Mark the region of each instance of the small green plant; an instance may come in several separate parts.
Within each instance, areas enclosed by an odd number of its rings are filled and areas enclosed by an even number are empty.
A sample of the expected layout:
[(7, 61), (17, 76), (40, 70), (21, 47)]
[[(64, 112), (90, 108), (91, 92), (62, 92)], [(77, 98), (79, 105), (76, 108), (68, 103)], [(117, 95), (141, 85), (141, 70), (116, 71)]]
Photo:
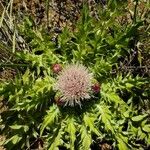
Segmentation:
[(99, 21), (89, 16), (88, 7), (84, 6), (82, 11), (82, 15), (74, 32), (70, 32), (67, 28), (58, 36), (58, 40), (55, 44), (51, 39), (51, 35), (46, 34), (42, 29), (36, 29), (32, 26), (32, 22), (26, 17), (23, 24), (18, 26), (19, 31), (28, 43), (30, 50), (25, 50), (21, 52), (15, 52), (17, 62), (20, 62), (21, 69), (14, 79), (0, 83), (0, 94), (7, 103), (8, 109), (1, 114), (0, 127), (1, 125), (0, 133), (6, 134), (6, 140), (3, 145), (8, 149), (36, 149), (42, 147), (49, 150), (66, 149), (77, 150), (75, 149), (88, 150), (94, 148), (104, 142), (109, 143), (112, 149), (126, 150), (131, 149), (146, 149), (150, 144), (150, 122), (149, 118), (150, 114), (142, 109), (142, 102), (148, 98), (149, 91), (147, 87), (148, 83), (147, 77), (142, 77), (137, 74), (133, 74), (129, 71), (126, 73), (120, 70), (120, 60), (132, 53), (134, 40), (138, 33), (137, 32), (142, 25), (142, 21), (134, 19), (134, 21), (124, 26), (117, 21), (119, 13), (123, 10), (119, 6), (123, 4), (125, 8), (127, 3), (119, 1), (114, 1), (109, 0), (107, 4), (107, 8), (99, 12)]

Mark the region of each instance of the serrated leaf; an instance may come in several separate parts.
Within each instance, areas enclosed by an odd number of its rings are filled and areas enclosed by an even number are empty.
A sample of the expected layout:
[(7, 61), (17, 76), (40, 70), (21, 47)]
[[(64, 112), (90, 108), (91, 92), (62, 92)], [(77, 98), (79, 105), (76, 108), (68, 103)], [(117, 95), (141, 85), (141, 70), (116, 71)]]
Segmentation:
[(49, 111), (44, 119), (44, 120), (41, 127), (41, 133), (40, 134), (42, 135), (45, 128), (49, 125), (53, 124), (56, 118), (58, 117), (59, 111), (58, 107), (55, 105), (54, 105), (49, 108), (50, 110)]
[(142, 128), (145, 132), (149, 132), (150, 134), (150, 125), (146, 125), (143, 127)]
[(135, 116), (131, 118), (133, 122), (134, 121), (137, 122), (141, 121), (146, 117), (149, 115), (145, 114), (143, 115), (141, 115)]
[(127, 89), (131, 89), (134, 85), (130, 83), (126, 83), (125, 85)]
[(63, 141), (62, 143), (61, 135), (61, 131), (59, 131), (58, 134), (55, 139), (51, 145), (48, 150), (59, 150), (58, 146), (62, 145)]
[(10, 139), (6, 140), (5, 144), (10, 143), (8, 142), (12, 142), (14, 145), (18, 143), (22, 138), (21, 136), (17, 134), (17, 135), (12, 136)]
[(13, 125), (9, 127), (12, 129), (17, 130), (22, 128), (24, 131), (25, 132), (27, 132), (29, 129), (29, 127), (25, 125)]
[(111, 113), (108, 108), (107, 106), (102, 106), (98, 105), (97, 107), (99, 112), (101, 116), (102, 121), (105, 125), (106, 130), (109, 130), (114, 133), (114, 129), (111, 123), (111, 118), (112, 120)]
[(48, 149), (49, 150), (59, 150), (58, 146), (64, 145), (63, 144), (63, 142), (62, 137), (64, 133), (64, 127), (65, 129), (64, 121), (62, 121), (60, 125), (60, 127), (59, 125), (55, 132), (53, 132), (53, 133), (52, 137), (53, 135), (52, 139), (49, 140), (50, 146)]
[(91, 133), (87, 131), (86, 127), (84, 125), (83, 124), (80, 129), (81, 139), (81, 145), (80, 150), (89, 150), (90, 148), (91, 143), (92, 145), (92, 140)]
[(128, 150), (128, 147), (127, 146), (122, 139), (118, 138), (117, 142), (118, 140), (118, 146), (119, 150)]
[(130, 111), (128, 109), (127, 111), (123, 113), (124, 117), (129, 118)]
[(146, 136), (146, 134), (145, 133), (141, 133), (139, 136), (139, 139), (143, 140)]
[(22, 137), (18, 135), (14, 135), (16, 136), (13, 136), (11, 140), (14, 145), (19, 142), (22, 138)]
[(96, 119), (91, 116), (88, 116), (88, 114), (84, 114), (83, 120), (84, 120), (86, 126), (88, 126), (92, 132), (93, 132), (97, 135), (100, 136), (101, 135), (97, 128), (96, 127), (94, 123), (95, 120)]
[(108, 98), (116, 103), (122, 103), (122, 100), (121, 102), (120, 98), (116, 93), (112, 92), (110, 93), (108, 93)]
[(149, 144), (150, 146), (150, 134), (148, 134), (147, 140), (147, 144)]
[(74, 143), (76, 139), (76, 134), (75, 136), (76, 132), (75, 121), (73, 117), (72, 117), (67, 120), (68, 124), (67, 131), (69, 133), (70, 137), (70, 149), (73, 150), (74, 150)]
[(30, 72), (28, 68), (25, 73), (22, 77), (23, 82), (24, 84), (28, 83), (29, 79), (29, 74)]

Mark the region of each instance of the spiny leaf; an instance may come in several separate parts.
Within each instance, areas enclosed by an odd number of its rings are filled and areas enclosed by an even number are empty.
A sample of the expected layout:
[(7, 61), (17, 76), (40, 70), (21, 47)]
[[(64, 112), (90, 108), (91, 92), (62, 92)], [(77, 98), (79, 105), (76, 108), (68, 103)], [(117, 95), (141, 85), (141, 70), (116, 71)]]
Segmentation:
[(75, 119), (73, 117), (69, 117), (69, 119), (67, 121), (68, 126), (67, 127), (67, 132), (69, 133), (70, 137), (70, 149), (73, 150), (74, 150), (74, 143), (76, 138), (76, 134), (75, 136), (76, 132)]
[(111, 112), (109, 110), (107, 106), (101, 105), (103, 106), (97, 105), (98, 110), (101, 117), (102, 121), (105, 125), (106, 130), (110, 130), (113, 134), (114, 132), (115, 134), (113, 126), (111, 122), (112, 116), (111, 117)]
[(143, 132), (142, 132), (141, 128), (138, 128), (138, 139), (139, 139), (143, 140), (146, 136), (147, 135)]
[(64, 133), (64, 131), (65, 125), (63, 120), (60, 125), (60, 127), (59, 125), (55, 133), (53, 133), (52, 137), (53, 135), (52, 139), (50, 139), (49, 143), (50, 141), (50, 148), (49, 146), (48, 150), (59, 150), (58, 146), (61, 146), (63, 143), (62, 137)]
[(117, 142), (118, 140), (118, 146), (119, 150), (128, 150), (128, 148), (122, 139), (118, 139)]
[(114, 92), (108, 92), (106, 95), (108, 99), (109, 100), (118, 104), (122, 104), (123, 102), (119, 96)]
[(41, 133), (40, 134), (42, 135), (45, 128), (49, 125), (53, 124), (55, 120), (56, 119), (57, 119), (59, 114), (59, 110), (57, 106), (55, 105), (52, 106), (48, 109), (50, 109), (47, 114), (46, 117), (45, 117), (41, 127)]
[[(40, 78), (37, 79), (33, 87), (33, 90), (38, 93), (40, 92), (43, 93), (44, 89), (46, 89), (50, 91), (52, 87), (53, 82), (54, 82), (52, 78), (48, 77), (46, 77), (42, 79)], [(32, 93), (34, 92), (32, 91), (31, 91)]]
[(148, 114), (143, 114), (145, 115), (141, 115), (135, 116), (131, 118), (133, 122), (134, 121), (137, 122), (142, 121), (146, 116), (147, 118)]
[(97, 128), (96, 128), (94, 123), (95, 119), (94, 117), (90, 116), (88, 116), (90, 115), (86, 113), (86, 115), (85, 113), (83, 118), (85, 125), (89, 127), (91, 131), (93, 131), (96, 135), (100, 136), (101, 135)]
[(29, 82), (29, 78), (30, 74), (29, 76), (30, 70), (28, 68), (25, 73), (22, 77), (23, 83), (25, 84)]
[(12, 129), (17, 130), (22, 128), (24, 131), (25, 132), (27, 132), (29, 129), (30, 128), (26, 125), (13, 125), (9, 127)]
[(12, 142), (14, 145), (18, 143), (22, 138), (20, 135), (16, 134), (17, 135), (12, 136), (10, 139), (6, 140), (5, 144), (10, 143), (8, 142)]
[(129, 149), (128, 144), (128, 137), (126, 137), (119, 133), (117, 133), (116, 136), (118, 144), (118, 146), (119, 150), (128, 150)]
[(150, 124), (148, 124), (143, 127), (142, 128), (145, 132), (149, 132), (150, 134)]
[(101, 96), (106, 100), (109, 102), (112, 102), (118, 105), (119, 104), (127, 105), (125, 103), (118, 95), (115, 91), (115, 88), (113, 88), (113, 84), (115, 83), (112, 83), (112, 85), (109, 83), (105, 84), (102, 84)]
[(92, 139), (90, 131), (87, 131), (86, 126), (82, 125), (80, 129), (81, 139), (81, 145), (80, 150), (89, 150), (90, 148), (91, 142), (92, 144)]

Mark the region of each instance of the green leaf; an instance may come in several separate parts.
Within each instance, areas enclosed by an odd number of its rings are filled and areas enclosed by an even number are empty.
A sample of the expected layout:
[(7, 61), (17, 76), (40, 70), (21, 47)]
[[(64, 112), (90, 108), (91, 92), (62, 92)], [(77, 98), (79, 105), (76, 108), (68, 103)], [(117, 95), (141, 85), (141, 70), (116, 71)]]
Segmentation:
[(52, 138), (49, 139), (50, 147), (49, 146), (48, 150), (59, 150), (58, 146), (64, 145), (63, 144), (63, 142), (62, 137), (64, 133), (64, 131), (65, 125), (63, 120), (61, 123), (56, 130), (56, 131), (53, 132)]
[(112, 101), (118, 104), (124, 103), (123, 102), (119, 96), (115, 93), (114, 92), (110, 92), (107, 94), (107, 98)]
[(101, 135), (97, 128), (96, 127), (94, 123), (95, 119), (94, 117), (90, 116), (88, 115), (90, 114), (84, 114), (83, 120), (84, 120), (86, 126), (90, 128), (90, 130), (96, 134), (96, 135), (100, 136)]
[(111, 123), (112, 117), (112, 115), (108, 107), (103, 105), (99, 106), (101, 105), (97, 105), (98, 110), (101, 117), (102, 121), (105, 125), (106, 130), (110, 130), (113, 134), (114, 132), (115, 134), (113, 124)]
[(126, 83), (125, 85), (127, 89), (131, 89), (134, 85), (130, 83)]
[(9, 144), (7, 143), (12, 142), (14, 145), (18, 143), (22, 138), (21, 136), (17, 134), (17, 135), (12, 136), (10, 139), (6, 140), (5, 144)]
[(18, 130), (22, 128), (24, 131), (25, 132), (27, 132), (29, 129), (30, 128), (26, 125), (13, 125), (9, 127), (12, 129), (17, 130)]
[(130, 111), (128, 109), (127, 111), (123, 113), (124, 117), (129, 118), (130, 114)]
[(29, 78), (30, 74), (29, 76), (30, 70), (28, 68), (25, 73), (22, 77), (23, 83), (25, 84), (29, 82)]
[(44, 130), (48, 125), (52, 125), (54, 123), (55, 119), (57, 119), (58, 118), (59, 110), (57, 106), (55, 105), (52, 106), (48, 109), (50, 109), (46, 117), (45, 117), (41, 127), (40, 134), (41, 135), (42, 135)]
[(58, 146), (62, 145), (61, 132), (60, 130), (58, 133), (58, 134), (55, 139), (51, 145), (48, 150), (59, 150)]
[(146, 117), (149, 115), (145, 114), (143, 115), (141, 115), (135, 116), (131, 118), (133, 122), (134, 121), (137, 122), (141, 121)]
[(81, 145), (80, 150), (89, 150), (90, 148), (90, 144), (91, 146), (92, 140), (91, 133), (87, 131), (86, 126), (82, 125), (80, 129), (81, 137)]
[(118, 140), (118, 146), (119, 150), (129, 150), (126, 144), (122, 139), (118, 138), (117, 142)]
[(69, 141), (70, 145), (70, 149), (73, 150), (74, 150), (74, 143), (76, 139), (76, 134), (75, 136), (76, 132), (75, 121), (73, 117), (72, 117), (68, 119), (67, 122), (68, 126), (67, 127), (67, 132), (69, 133), (70, 137), (70, 143)]
[(14, 145), (19, 142), (22, 138), (22, 137), (18, 135), (14, 135), (16, 136), (13, 136), (11, 140)]
[(22, 125), (13, 125), (9, 127), (12, 129), (21, 129), (22, 127)]
[(147, 140), (147, 144), (149, 144), (150, 146), (150, 134), (148, 134)]
[(145, 132), (149, 132), (150, 134), (150, 125), (148, 125), (150, 124), (146, 125), (143, 127), (142, 128)]

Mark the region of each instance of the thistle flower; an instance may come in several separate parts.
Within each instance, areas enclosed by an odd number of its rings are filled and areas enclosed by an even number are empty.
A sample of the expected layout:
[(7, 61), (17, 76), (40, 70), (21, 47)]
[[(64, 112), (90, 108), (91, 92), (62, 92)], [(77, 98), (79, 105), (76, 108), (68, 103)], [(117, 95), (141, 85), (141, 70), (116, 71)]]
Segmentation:
[(88, 69), (84, 66), (80, 64), (72, 64), (67, 66), (66, 66), (58, 76), (58, 79), (56, 85), (56, 90), (58, 90), (61, 94), (61, 101), (65, 103), (65, 105), (69, 104), (67, 105), (73, 106), (76, 104), (77, 104), (81, 105), (81, 100), (85, 100), (90, 98), (91, 89), (91, 85), (92, 75), (93, 74), (89, 73)]

